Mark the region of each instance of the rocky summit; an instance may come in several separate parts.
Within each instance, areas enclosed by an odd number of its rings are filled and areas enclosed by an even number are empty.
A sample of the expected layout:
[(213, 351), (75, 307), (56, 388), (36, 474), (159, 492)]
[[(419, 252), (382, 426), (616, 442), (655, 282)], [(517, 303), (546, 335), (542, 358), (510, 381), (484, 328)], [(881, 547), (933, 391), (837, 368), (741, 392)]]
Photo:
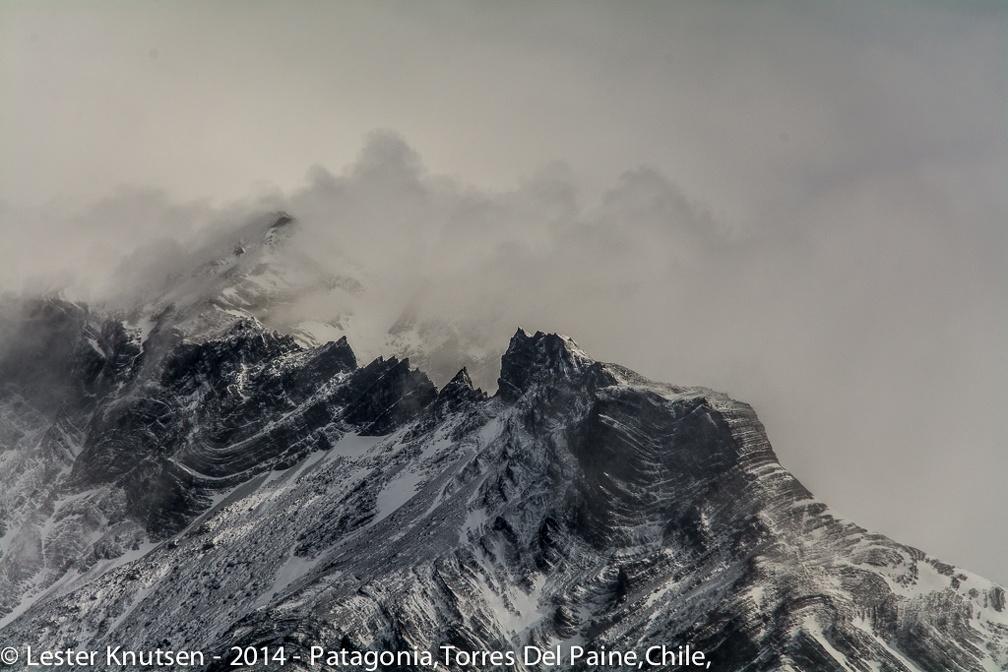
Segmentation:
[(270, 330), (252, 316), (189, 332), (163, 319), (143, 326), (56, 298), (7, 301), (0, 330), (0, 639), (20, 654), (10, 669), (29, 669), (45, 655), (66, 662), (81, 654), (92, 669), (248, 669), (709, 669), (721, 672), (940, 672), (1008, 669), (1008, 613), (1004, 588), (835, 516), (780, 465), (752, 408), (713, 391), (652, 382), (622, 367), (595, 361), (567, 337), (517, 330), (500, 362), (498, 390), (492, 397), (477, 389), (464, 368), (439, 391), (425, 373), (392, 356), (361, 365), (345, 339), (316, 346)]

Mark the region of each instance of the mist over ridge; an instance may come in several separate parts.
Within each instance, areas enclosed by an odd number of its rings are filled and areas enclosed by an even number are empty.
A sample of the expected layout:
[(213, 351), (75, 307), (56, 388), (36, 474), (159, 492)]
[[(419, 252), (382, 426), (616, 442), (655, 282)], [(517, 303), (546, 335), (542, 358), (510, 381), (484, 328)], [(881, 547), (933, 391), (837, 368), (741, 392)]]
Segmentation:
[[(655, 167), (632, 167), (600, 194), (585, 190), (574, 168), (558, 162), (545, 165), (507, 192), (475, 188), (459, 178), (429, 173), (406, 137), (385, 129), (368, 135), (356, 161), (339, 171), (314, 166), (303, 186), (288, 193), (275, 190), (222, 206), (203, 201), (178, 203), (158, 189), (128, 188), (68, 216), (41, 211), (18, 212), (17, 245), (5, 247), (3, 287), (8, 290), (53, 291), (126, 313), (165, 293), (203, 264), (234, 254), (244, 227), (283, 211), (295, 220), (280, 257), (292, 270), (361, 282), (360, 289), (334, 294), (329, 283), (270, 306), (264, 324), (289, 333), (306, 320), (352, 316), (353, 330), (342, 329), (363, 361), (387, 354), (384, 336), (405, 314), (451, 325), (469, 358), (485, 362), (475, 381), (492, 391), (499, 356), (516, 326), (567, 333), (600, 359), (622, 363), (652, 378), (721, 389), (756, 406), (785, 465), (841, 512), (1000, 580), (1000, 564), (971, 565), (963, 553), (997, 557), (1005, 540), (979, 532), (998, 525), (1000, 495), (991, 475), (1003, 422), (995, 420), (997, 400), (1004, 398), (1004, 376), (986, 360), (1004, 326), (992, 304), (996, 270), (984, 264), (983, 236), (964, 236), (931, 222), (896, 220), (884, 231), (857, 220), (811, 222), (805, 227), (725, 223)], [(978, 512), (968, 529), (959, 526), (955, 490), (975, 486)], [(433, 376), (440, 386), (458, 369), (449, 347)], [(903, 478), (908, 459), (914, 463), (913, 478)], [(920, 516), (933, 522), (912, 532)]]

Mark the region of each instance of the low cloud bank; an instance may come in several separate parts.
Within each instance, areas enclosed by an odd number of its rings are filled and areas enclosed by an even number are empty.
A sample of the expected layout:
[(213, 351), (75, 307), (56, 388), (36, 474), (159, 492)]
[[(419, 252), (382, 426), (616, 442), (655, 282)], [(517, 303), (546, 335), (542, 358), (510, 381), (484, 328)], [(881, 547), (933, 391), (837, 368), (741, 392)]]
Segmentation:
[[(494, 192), (473, 188), (457, 178), (429, 174), (415, 151), (394, 132), (371, 134), (356, 161), (338, 173), (316, 166), (298, 191), (264, 193), (221, 208), (206, 202), (178, 203), (160, 191), (128, 188), (84, 209), (71, 203), (27, 213), (0, 204), (8, 227), (0, 258), (0, 290), (63, 291), (70, 297), (121, 307), (154, 294), (199, 262), (194, 255), (265, 211), (286, 210), (299, 221), (291, 246), (334, 272), (363, 273), (379, 299), (372, 309), (389, 311), (388, 302), (417, 300), (426, 314), (465, 324), (499, 350), (516, 327), (564, 332), (600, 359), (619, 362), (657, 379), (720, 389), (755, 404), (783, 461), (822, 498), (855, 519), (999, 580), (1008, 581), (996, 559), (1008, 555), (1007, 541), (997, 534), (1006, 502), (994, 475), (1008, 467), (1002, 448), (1008, 431), (999, 411), (1008, 397), (1003, 349), (1008, 331), (1004, 307), (1006, 231), (986, 219), (982, 205), (958, 200), (956, 188), (939, 174), (928, 176), (936, 190), (924, 196), (906, 177), (873, 175), (832, 186), (802, 210), (742, 228), (720, 221), (656, 168), (633, 167), (602, 193), (584, 193), (573, 169), (551, 163), (511, 190)], [(287, 309), (310, 315), (314, 299)]]

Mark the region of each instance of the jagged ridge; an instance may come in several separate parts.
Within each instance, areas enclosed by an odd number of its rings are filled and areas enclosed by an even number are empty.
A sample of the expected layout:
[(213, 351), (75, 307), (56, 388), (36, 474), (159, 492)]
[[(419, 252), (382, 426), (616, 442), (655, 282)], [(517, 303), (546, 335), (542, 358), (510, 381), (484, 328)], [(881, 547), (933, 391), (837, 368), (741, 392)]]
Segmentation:
[[(138, 349), (127, 337), (89, 343), (90, 334), (117, 329), (68, 306), (56, 306), (59, 339), (86, 341), (91, 367), (77, 367), (54, 411), (48, 393), (20, 390), (17, 377), (4, 388), (4, 409), (25, 408), (3, 456), (41, 450), (20, 427), (73, 425), (78, 431), (59, 433), (66, 468), (50, 478), (44, 506), (9, 499), (5, 539), (31, 539), (61, 552), (59, 564), (25, 565), (27, 543), (5, 545), (7, 603), (63, 576), (66, 582), (4, 626), (6, 640), (41, 643), (57, 641), (148, 647), (164, 638), (170, 646), (224, 653), (231, 644), (310, 644), (361, 649), (433, 648), (446, 643), (470, 650), (577, 642), (627, 649), (691, 641), (724, 670), (995, 670), (1005, 666), (1008, 621), (1002, 588), (834, 517), (780, 466), (752, 409), (715, 392), (653, 383), (623, 368), (593, 361), (566, 337), (518, 330), (502, 360), (498, 394), (487, 398), (462, 371), (440, 391), (404, 361), (379, 359), (359, 369), (346, 341), (309, 350), (246, 319), (211, 340), (189, 342), (179, 334), (152, 333)], [(80, 386), (93, 392), (69, 414), (65, 400), (78, 398)], [(44, 364), (59, 368), (78, 361), (74, 354)], [(133, 352), (130, 367), (116, 353)]]

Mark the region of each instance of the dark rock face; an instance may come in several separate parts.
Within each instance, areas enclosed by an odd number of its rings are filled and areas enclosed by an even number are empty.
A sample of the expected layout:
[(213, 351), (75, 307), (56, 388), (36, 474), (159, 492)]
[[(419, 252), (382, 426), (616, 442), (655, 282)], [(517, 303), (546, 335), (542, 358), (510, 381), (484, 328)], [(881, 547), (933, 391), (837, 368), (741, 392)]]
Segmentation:
[(408, 360), (400, 361), (393, 357), (388, 360), (378, 359), (362, 369), (353, 376), (338, 398), (344, 403), (343, 420), (366, 436), (376, 436), (390, 433), (399, 426), (415, 416), (436, 399), (437, 391), (425, 374), (410, 370)]
[(498, 394), (503, 400), (513, 402), (533, 387), (550, 388), (551, 384), (562, 383), (564, 387), (577, 386), (593, 386), (611, 382), (600, 363), (590, 360), (571, 340), (559, 335), (537, 332), (532, 336), (520, 328), (513, 337), (509, 347), (501, 361), (501, 372), (498, 381)]
[[(268, 332), (252, 320), (241, 320), (216, 339), (194, 344), (182, 341), (163, 354), (157, 383), (141, 382), (124, 390), (124, 394), (94, 416), (83, 450), (74, 463), (68, 484), (78, 489), (109, 482), (126, 493), (129, 513), (157, 539), (177, 532), (203, 510), (213, 493), (282, 464), (292, 464), (325, 441), (325, 429), (336, 421), (364, 435), (387, 434), (416, 415), (436, 398), (436, 390), (423, 373), (410, 370), (407, 362), (378, 360), (359, 370), (346, 339), (306, 352), (289, 337)], [(288, 422), (275, 423), (283, 415)]]
[[(714, 392), (653, 383), (621, 367), (595, 362), (566, 337), (518, 331), (502, 361), (499, 394), (489, 399), (462, 370), (440, 392), (405, 360), (379, 358), (361, 369), (345, 340), (309, 350), (248, 320), (197, 343), (163, 330), (138, 343), (120, 326), (69, 306), (40, 307), (30, 328), (50, 334), (54, 356), (47, 360), (26, 344), (15, 361), (4, 360), (0, 455), (12, 475), (0, 509), (6, 529), (0, 579), (0, 633), (5, 641), (151, 648), (160, 643), (225, 655), (234, 644), (369, 650), (434, 650), (449, 644), (465, 650), (521, 651), (524, 645), (644, 650), (655, 645), (701, 648), (716, 670), (998, 670), (1008, 665), (1008, 618), (1003, 588), (835, 517), (779, 464), (751, 407)], [(46, 385), (31, 385), (29, 372), (50, 366)], [(72, 570), (77, 573), (42, 598), (41, 592)], [(289, 669), (314, 669), (304, 661), (288, 661)]]
[(487, 399), (486, 393), (475, 388), (467, 370), (463, 368), (452, 378), (438, 394), (438, 405), (451, 409), (456, 410), (470, 404), (481, 402)]
[(108, 395), (118, 383), (134, 375), (142, 355), (139, 345), (128, 338), (120, 323), (95, 319), (85, 308), (60, 300), (32, 299), (0, 307), (5, 314), (0, 326), (0, 389), (5, 396), (15, 393), (40, 411), (53, 414), (86, 409), (92, 404)]
[[(7, 492), (0, 495), (1, 526), (14, 537), (0, 560), (0, 615), (14, 608), (24, 592), (43, 588), (71, 568), (84, 572), (143, 543), (166, 538), (187, 526), (218, 494), (258, 474), (293, 464), (327, 444), (340, 432), (382, 433), (392, 431), (421, 412), (437, 395), (427, 376), (394, 359), (359, 368), (345, 339), (306, 351), (289, 338), (265, 330), (252, 320), (241, 320), (208, 341), (191, 342), (169, 329), (151, 332), (143, 343), (120, 322), (59, 299), (29, 301), (5, 307), (0, 368), (0, 451), (6, 471)], [(54, 530), (44, 531), (46, 519), (52, 521)], [(60, 505), (73, 498), (74, 506)]]

